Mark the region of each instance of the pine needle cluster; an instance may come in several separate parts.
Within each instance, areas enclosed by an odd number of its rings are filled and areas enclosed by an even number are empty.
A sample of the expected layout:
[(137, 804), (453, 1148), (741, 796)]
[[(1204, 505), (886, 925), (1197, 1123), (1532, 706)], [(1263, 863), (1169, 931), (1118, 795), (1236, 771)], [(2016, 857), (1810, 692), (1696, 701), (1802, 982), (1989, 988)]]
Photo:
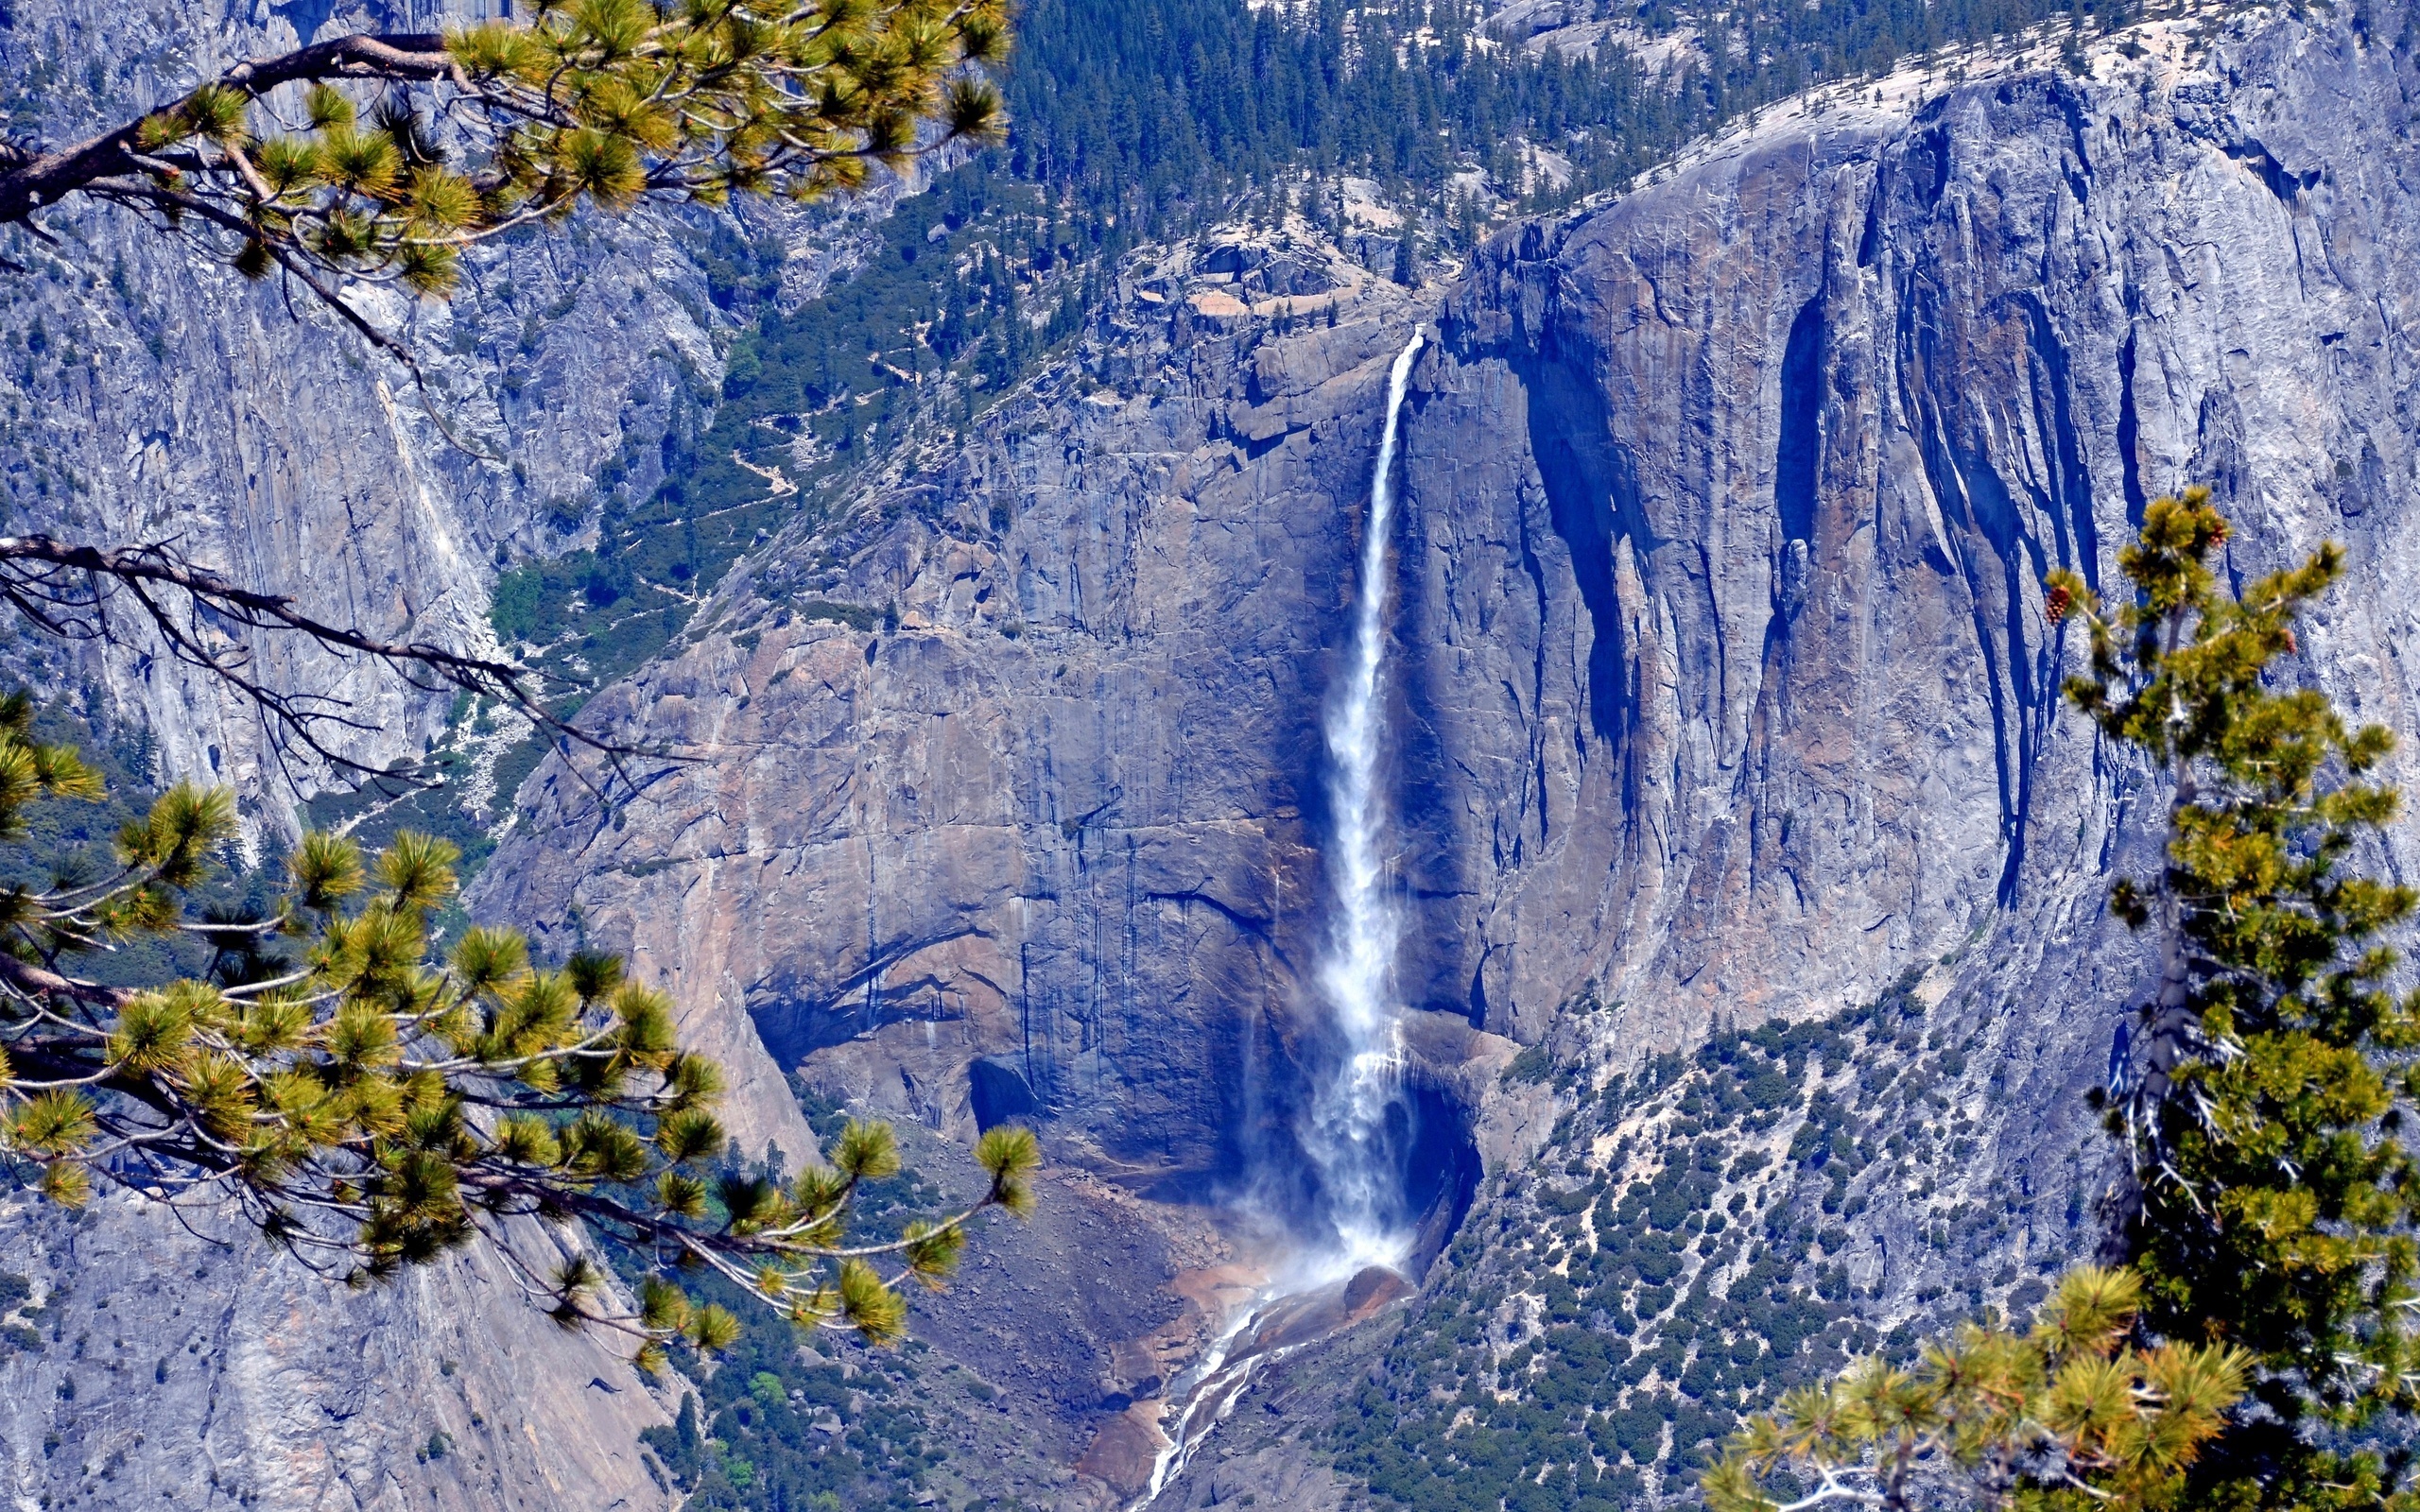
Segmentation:
[[(233, 794), (179, 784), (116, 837), (116, 868), (98, 881), (0, 885), (0, 1156), (60, 1203), (84, 1204), (99, 1179), (191, 1211), (235, 1207), (268, 1236), (318, 1270), (366, 1285), (487, 1237), (532, 1297), (568, 1327), (599, 1324), (631, 1336), (642, 1366), (657, 1368), (675, 1344), (712, 1352), (735, 1336), (735, 1318), (690, 1301), (679, 1279), (702, 1268), (718, 1272), (804, 1327), (841, 1322), (875, 1343), (896, 1340), (906, 1321), (900, 1284), (942, 1285), (979, 1213), (1029, 1211), (1038, 1149), (1029, 1131), (995, 1127), (975, 1150), (989, 1184), (973, 1204), (877, 1244), (848, 1244), (850, 1204), (861, 1184), (897, 1171), (896, 1143), (885, 1125), (851, 1123), (821, 1160), (786, 1181), (728, 1165), (729, 1137), (712, 1110), (723, 1081), (716, 1063), (677, 1045), (671, 1000), (600, 954), (541, 967), (517, 931), (476, 926), (441, 953), (433, 925), (456, 889), (453, 845), (406, 831), (374, 857), (336, 834), (307, 834), (288, 860), (283, 890), (268, 909), (193, 911), (190, 899), (235, 832)], [(0, 836), (20, 834), (34, 802), (101, 799), (102, 782), (71, 747), (37, 744), (23, 694), (0, 701)], [(206, 971), (139, 988), (113, 987), (70, 974), (76, 960), (143, 936), (196, 936), (212, 949)], [(579, 1230), (637, 1252), (650, 1273), (634, 1308), (621, 1306)]]
[(142, 206), (226, 237), (233, 267), (254, 279), (283, 267), (327, 293), (323, 275), (399, 284), (425, 295), (451, 293), (463, 249), (528, 224), (560, 220), (584, 203), (619, 214), (650, 195), (720, 205), (735, 193), (812, 198), (863, 187), (873, 171), (948, 142), (995, 140), (1002, 128), (1001, 103), (983, 72), (1007, 55), (1008, 0), (818, 0), (765, 6), (751, 0), (535, 0), (526, 21), (489, 21), (441, 36), (348, 37), (243, 65), (113, 133), (0, 174), (0, 223), (78, 193)]
[(1912, 1371), (1869, 1357), (1837, 1381), (1795, 1389), (1770, 1414), (1752, 1418), (1703, 1479), (1703, 1491), (1712, 1512), (1772, 1512), (1772, 1477), (1792, 1470), (1815, 1484), (1786, 1506), (1806, 1509), (1835, 1502), (1886, 1506), (1999, 1505), (2033, 1509), (2179, 1507), (2184, 1470), (2223, 1426), (2225, 1412), (2242, 1394), (2249, 1359), (2230, 1346), (2165, 1344), (2146, 1349), (2126, 1343), (2141, 1300), (2141, 1281), (2131, 1270), (2084, 1266), (2069, 1272), (2027, 1332), (1966, 1324), (1949, 1340), (1931, 1343)]

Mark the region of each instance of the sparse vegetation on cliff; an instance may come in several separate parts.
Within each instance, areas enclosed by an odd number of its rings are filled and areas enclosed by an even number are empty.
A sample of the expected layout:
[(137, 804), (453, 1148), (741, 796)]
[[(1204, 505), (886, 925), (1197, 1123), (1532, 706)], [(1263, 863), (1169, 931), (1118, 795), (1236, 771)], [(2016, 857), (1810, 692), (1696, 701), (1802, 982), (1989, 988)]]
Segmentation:
[[(2048, 1292), (2041, 1273), (2084, 1240), (2086, 1215), (2074, 1201), (1976, 1203), (1955, 1182), (1987, 1131), (1971, 1103), (1987, 1040), (1984, 1026), (1962, 1014), (1931, 1018), (1911, 976), (1874, 1005), (1820, 1022), (1721, 1032), (1691, 1057), (1661, 1056), (1625, 1076), (1564, 1055), (1557, 1072), (1574, 1104), (1551, 1129), (1537, 1165), (1503, 1178), (1480, 1207), (1494, 1221), (1467, 1228), (1450, 1246), (1450, 1272), (1420, 1304), (1330, 1432), (1337, 1464), (1397, 1504), (1417, 1509), (1627, 1507), (1683, 1496), (1741, 1417), (1837, 1371), (1865, 1349), (1906, 1349), (1917, 1333), (1987, 1306), (2030, 1307)], [(1900, 1296), (1882, 1291), (1881, 1243), (1928, 1280)]]

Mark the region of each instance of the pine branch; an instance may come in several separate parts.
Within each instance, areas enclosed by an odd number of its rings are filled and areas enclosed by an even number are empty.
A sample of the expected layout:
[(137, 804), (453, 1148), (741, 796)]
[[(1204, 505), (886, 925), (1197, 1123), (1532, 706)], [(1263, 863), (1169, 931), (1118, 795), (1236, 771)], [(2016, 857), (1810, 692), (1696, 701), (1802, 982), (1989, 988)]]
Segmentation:
[[(219, 77), (218, 85), (258, 97), (284, 83), (339, 80), (415, 83), (459, 77), (443, 37), (436, 34), (352, 35), (315, 43), (286, 54), (241, 62)], [(8, 148), (0, 163), (0, 225), (27, 223), (40, 209), (55, 206), (103, 180), (146, 173), (139, 147), (148, 115), (124, 124), (70, 147), (37, 158), (20, 148)]]

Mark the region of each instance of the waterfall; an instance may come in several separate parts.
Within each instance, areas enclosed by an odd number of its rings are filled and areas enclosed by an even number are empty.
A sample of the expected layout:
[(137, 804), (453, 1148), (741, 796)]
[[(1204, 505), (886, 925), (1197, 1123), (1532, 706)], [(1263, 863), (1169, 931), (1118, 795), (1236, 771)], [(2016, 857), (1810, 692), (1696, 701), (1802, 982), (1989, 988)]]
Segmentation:
[(1335, 833), (1328, 865), (1336, 912), (1316, 979), (1340, 1043), (1341, 1058), (1314, 1097), (1307, 1143), (1322, 1176), (1330, 1250), (1317, 1259), (1328, 1276), (1349, 1276), (1366, 1265), (1398, 1263), (1405, 1245), (1395, 1175), (1385, 1137), (1386, 1112), (1397, 1091), (1402, 1030), (1390, 982), (1401, 924), (1386, 884), (1382, 848), (1387, 814), (1378, 783), (1384, 731), (1380, 696), (1389, 593), (1386, 568), (1395, 496), (1393, 477), (1401, 411), (1423, 335), (1417, 326), (1391, 369), (1382, 440), (1374, 469), (1345, 679), (1329, 704), (1324, 729)]
[(1387, 890), (1382, 850), (1386, 816), (1378, 786), (1383, 730), (1379, 699), (1388, 594), (1385, 569), (1395, 498), (1392, 482), (1402, 406), (1423, 335), (1417, 327), (1391, 368), (1382, 439), (1373, 476), (1345, 679), (1331, 698), (1324, 725), (1335, 833), (1328, 860), (1335, 912), (1317, 971), (1317, 987), (1331, 1014), (1342, 1055), (1314, 1093), (1304, 1143), (1319, 1169), (1327, 1233), (1230, 1317), (1202, 1358), (1172, 1383), (1160, 1419), (1164, 1439), (1135, 1512), (1150, 1507), (1237, 1400), (1259, 1367), (1305, 1347), (1349, 1319), (1353, 1280), (1368, 1265), (1400, 1265), (1409, 1244), (1385, 1119), (1398, 1089), (1402, 1029), (1389, 982), (1401, 924)]

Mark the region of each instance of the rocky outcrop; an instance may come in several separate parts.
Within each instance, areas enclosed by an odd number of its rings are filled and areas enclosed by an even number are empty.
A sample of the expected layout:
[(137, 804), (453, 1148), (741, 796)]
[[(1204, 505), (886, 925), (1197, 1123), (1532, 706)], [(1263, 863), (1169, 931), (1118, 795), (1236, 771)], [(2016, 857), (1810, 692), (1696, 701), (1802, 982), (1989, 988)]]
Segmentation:
[[(1430, 913), (1425, 994), (1530, 1038), (1583, 966), (1629, 1005), (1623, 1033), (1670, 1043), (1719, 1013), (1750, 1020), (1841, 1005), (2011, 917), (2091, 897), (2141, 781), (2095, 751), (2086, 726), (2056, 716), (2065, 644), (2040, 615), (2040, 575), (2053, 564), (2106, 576), (2147, 495), (2206, 480), (2243, 527), (2233, 565), (2250, 576), (2337, 536), (2376, 582), (2411, 527), (2413, 472), (2408, 244), (2420, 208), (2387, 168), (2408, 127), (2409, 61), (2362, 26), (2274, 24), (2189, 59), (2183, 27), (2152, 27), (2141, 62), (2105, 52), (2099, 82), (2027, 68), (1916, 97), (1911, 116), (1858, 105), (1768, 126), (1649, 193), (1495, 243), (1448, 312), (1448, 345), (1409, 429), (1408, 493), (1420, 532), (1406, 640), (1427, 646), (1407, 714), (1433, 750), (1406, 784), (1451, 795), (1423, 825), (1410, 887)], [(2401, 615), (2357, 591), (2312, 638), (2309, 668), (2373, 716), (2410, 729)]]
[[(2403, 172), (2419, 85), (2401, 9), (2308, 22), (2256, 16), (2201, 39), (2159, 26), (2093, 54), (2089, 77), (2011, 58), (1967, 80), (1901, 75), (1885, 101), (1817, 101), (1715, 146), (1651, 190), (1495, 242), (1452, 298), (1408, 423), (1404, 725), (1411, 825), (1405, 863), (1424, 995), (1582, 1061), (1693, 1040), (1709, 1023), (1817, 1015), (1910, 981), (1943, 1036), (1973, 1047), (1942, 1098), (1980, 1138), (1941, 1181), (1881, 1182), (1846, 1236), (1848, 1259), (1886, 1319), (2093, 1246), (2100, 1143), (2083, 1102), (2145, 978), (2140, 952), (2100, 906), (2111, 873), (2152, 867), (2162, 789), (2057, 703), (2078, 648), (2041, 614), (2041, 574), (2062, 564), (2105, 583), (2147, 497), (2204, 481), (2237, 523), (2227, 571), (2246, 581), (2335, 538), (2349, 548), (2352, 580), (2308, 625), (2296, 674), (2404, 736), (2399, 780), (2412, 778), (2414, 623), (2394, 589), (2420, 522), (2412, 398), (2420, 202)], [(1340, 1360), (1266, 1383), (1267, 1406), (1169, 1492), (1169, 1505), (1209, 1505), (1294, 1484), (1319, 1456), (1284, 1407), (1314, 1417), (1363, 1364)], [(1925, 1229), (1954, 1213), (1995, 1214), (1996, 1250), (1941, 1253)], [(1585, 976), (1615, 1007), (1558, 1020), (1552, 1005)], [(2408, 869), (2417, 837), (2409, 821), (2389, 838), (2387, 865)]]
[[(727, 586), (682, 650), (596, 707), (702, 761), (656, 774), (608, 817), (558, 768), (523, 792), (527, 819), (500, 850), (478, 901), (540, 928), (565, 917), (665, 975), (700, 1021), (750, 1022), (781, 1069), (809, 1061), (836, 1091), (954, 1130), (1039, 1109), (1124, 1179), (1171, 1196), (1247, 1180), (1264, 1145), (1286, 1143), (1305, 1006), (1302, 976), (1321, 939), (1319, 708), (1338, 614), (1350, 591), (1355, 499), (1365, 485), (1386, 369), (1416, 313), (1409, 297), (1340, 262), (1335, 289), (1291, 299), (1307, 329), (1272, 341), (1237, 273), (1141, 280), (1093, 347), (1093, 370), (1056, 372), (839, 527), (773, 546)], [(855, 629), (820, 607), (834, 602), (897, 610), (896, 628)], [(836, 537), (852, 551), (838, 571), (812, 576)]]
[(391, 1286), (356, 1292), (269, 1250), (253, 1230), (205, 1212), (182, 1217), (164, 1205), (113, 1198), (77, 1217), (20, 1192), (0, 1207), (0, 1268), (32, 1280), (28, 1327), (0, 1351), (0, 1492), (15, 1505), (314, 1508), (321, 1512), (591, 1507), (657, 1512), (670, 1502), (641, 1464), (637, 1433), (668, 1418), (667, 1407), (603, 1341), (563, 1333), (536, 1308), (519, 1304), (516, 1278), (485, 1249), (404, 1276)]

